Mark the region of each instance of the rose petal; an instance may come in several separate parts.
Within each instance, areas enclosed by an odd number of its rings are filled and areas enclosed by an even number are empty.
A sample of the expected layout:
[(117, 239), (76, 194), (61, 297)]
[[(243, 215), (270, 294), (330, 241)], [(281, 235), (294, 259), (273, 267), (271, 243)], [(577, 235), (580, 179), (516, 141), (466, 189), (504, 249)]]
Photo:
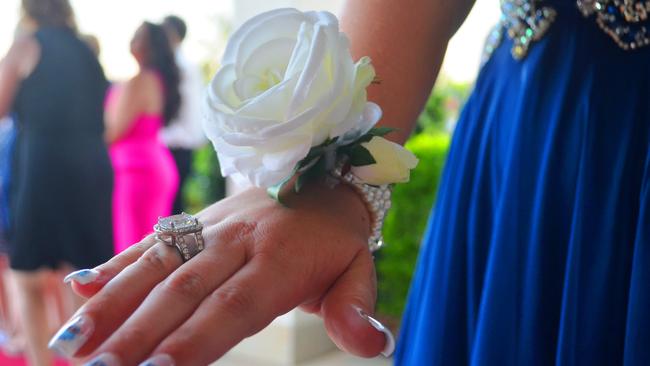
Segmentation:
[(311, 147), (311, 136), (304, 134), (296, 134), (292, 136), (286, 136), (279, 145), (274, 146), (273, 151), (265, 154), (264, 153), (263, 162), (265, 168), (276, 171), (279, 170), (293, 169), (298, 163), (300, 161), (306, 157)]
[(285, 73), (285, 78), (289, 78), (297, 76), (301, 73), (304, 66), (309, 55), (313, 30), (312, 26), (308, 22), (303, 22), (300, 27), (296, 39), (296, 43), (289, 60)]
[(240, 109), (236, 111), (236, 115), (246, 117), (251, 117), (260, 118), (277, 121), (284, 121), (285, 117), (285, 106), (289, 103), (298, 78), (296, 78), (283, 81), (253, 98), (249, 99)]
[[(251, 32), (258, 33), (260, 28), (265, 29), (271, 29), (268, 24), (273, 24), (273, 19), (283, 19), (294, 18), (299, 19), (299, 23), (303, 21), (304, 17), (298, 10), (290, 8), (281, 8), (259, 14), (244, 22), (230, 37), (221, 60), (223, 64), (234, 64), (243, 41)], [(277, 34), (274, 32), (261, 32), (269, 34), (267, 33)], [(276, 38), (274, 36), (268, 39)], [(288, 34), (291, 38), (291, 33)]]
[(259, 76), (269, 69), (274, 69), (280, 71), (283, 76), (292, 55), (293, 50), (296, 45), (296, 38), (278, 38), (262, 44), (255, 49), (242, 67), (242, 71), (243, 75), (255, 75)]
[(249, 28), (245, 30), (245, 34), (242, 35), (234, 62), (237, 67), (237, 72), (239, 76), (242, 72), (243, 66), (246, 63), (258, 46), (274, 39), (285, 38), (295, 39), (301, 24), (305, 18), (300, 12), (294, 9), (295, 13), (288, 13), (282, 16), (276, 16), (265, 19), (265, 21), (257, 24), (252, 24)]
[(317, 75), (318, 69), (323, 61), (323, 59), (325, 52), (325, 35), (323, 27), (318, 25), (315, 27), (314, 34), (310, 47), (309, 56), (307, 59), (306, 64), (302, 72), (294, 89), (292, 98), (288, 106), (287, 113), (287, 118), (291, 118), (297, 114), (300, 113), (299, 108), (303, 103), (308, 95), (310, 86)]
[(241, 103), (233, 87), (236, 77), (235, 69), (234, 65), (229, 64), (220, 68), (207, 88), (207, 96), (211, 107), (219, 110), (221, 109), (230, 110), (238, 107)]
[(323, 11), (309, 11), (302, 14), (311, 22), (323, 24), (328, 27), (336, 28), (338, 30), (339, 26), (339, 22), (335, 15), (329, 12)]

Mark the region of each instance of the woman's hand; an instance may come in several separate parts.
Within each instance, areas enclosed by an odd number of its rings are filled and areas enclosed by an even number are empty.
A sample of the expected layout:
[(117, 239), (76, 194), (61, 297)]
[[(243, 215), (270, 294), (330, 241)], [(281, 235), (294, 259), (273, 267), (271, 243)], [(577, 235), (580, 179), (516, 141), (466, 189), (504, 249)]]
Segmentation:
[(389, 332), (381, 333), (382, 326), (366, 315), (373, 312), (376, 292), (374, 266), (367, 245), (369, 230), (368, 211), (351, 188), (341, 185), (334, 190), (315, 184), (288, 198), (288, 209), (270, 199), (262, 189), (251, 189), (209, 207), (197, 216), (204, 225), (205, 250), (183, 265), (179, 252), (150, 237), (92, 271), (82, 271), (70, 277), (78, 294), (91, 298), (53, 340), (50, 346), (68, 355), (100, 357), (109, 365), (135, 365), (155, 355), (155, 365), (205, 365), (219, 358), (243, 339), (265, 328), (272, 320), (298, 306), (323, 317), (330, 337), (342, 349), (360, 356), (371, 357), (383, 352), (392, 353), (393, 341)]

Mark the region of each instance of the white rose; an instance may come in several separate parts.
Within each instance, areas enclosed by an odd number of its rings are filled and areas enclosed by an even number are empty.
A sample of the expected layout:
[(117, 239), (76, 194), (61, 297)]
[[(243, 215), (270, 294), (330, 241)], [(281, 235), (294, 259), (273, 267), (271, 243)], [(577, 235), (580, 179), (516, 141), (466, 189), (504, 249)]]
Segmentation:
[(368, 58), (364, 58), (355, 64), (350, 54), (348, 38), (339, 31), (337, 18), (329, 12), (303, 12), (293, 9), (280, 9), (258, 15), (245, 23), (231, 36), (222, 59), (222, 66), (208, 87), (204, 124), (205, 131), (217, 150), (223, 175), (262, 187), (273, 186), (289, 176), (298, 162), (306, 156), (311, 147), (319, 145), (328, 139), (344, 135), (354, 130), (366, 131), (381, 118), (381, 110), (376, 104), (367, 102), (366, 88), (374, 78), (375, 74)]
[(380, 137), (374, 137), (368, 142), (362, 144), (371, 154), (377, 163), (364, 166), (353, 166), (351, 169), (352, 173), (368, 184), (377, 185), (408, 182), (410, 178), (410, 170), (414, 169), (418, 164), (418, 160), (415, 155), (400, 145)]

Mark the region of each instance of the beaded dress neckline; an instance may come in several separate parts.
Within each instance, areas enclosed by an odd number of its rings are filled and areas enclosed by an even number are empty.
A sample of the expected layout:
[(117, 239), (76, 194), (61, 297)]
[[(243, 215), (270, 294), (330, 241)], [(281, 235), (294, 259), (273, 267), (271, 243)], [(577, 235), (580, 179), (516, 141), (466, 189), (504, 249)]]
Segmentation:
[[(518, 60), (525, 58), (531, 46), (542, 38), (552, 25), (558, 13), (557, 6), (550, 1), (538, 0), (501, 0), (501, 18), (488, 37), (483, 58), (483, 62), (487, 61), (496, 48), (500, 45), (505, 34), (513, 43), (511, 53), (514, 58)], [(581, 13), (584, 17), (594, 19), (598, 25), (618, 46), (627, 51), (632, 51), (650, 45), (650, 0), (576, 0), (575, 9)], [(569, 8), (563, 8), (562, 11), (569, 11)]]

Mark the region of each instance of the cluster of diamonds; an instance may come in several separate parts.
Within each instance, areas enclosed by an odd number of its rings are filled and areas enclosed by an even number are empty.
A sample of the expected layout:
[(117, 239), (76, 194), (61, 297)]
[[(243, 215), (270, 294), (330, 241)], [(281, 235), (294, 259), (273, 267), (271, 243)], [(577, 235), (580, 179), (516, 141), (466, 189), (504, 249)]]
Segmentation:
[(391, 186), (387, 185), (375, 186), (367, 184), (350, 172), (342, 176), (342, 168), (337, 168), (333, 173), (334, 176), (350, 186), (361, 196), (370, 213), (371, 219), (371, 234), (368, 243), (370, 252), (374, 253), (384, 245), (383, 241), (382, 230), (387, 213), (391, 206)]
[(156, 238), (168, 245), (176, 246), (181, 253), (185, 261), (191, 259), (192, 255), (185, 236), (194, 236), (197, 252), (204, 250), (204, 242), (201, 233), (203, 226), (197, 218), (183, 212), (181, 214), (168, 217), (160, 217), (158, 223), (153, 227), (156, 234)]
[(186, 245), (184, 236), (179, 236), (175, 238), (175, 243), (177, 247), (181, 253), (185, 261), (187, 261), (192, 258), (189, 249), (190, 248)]
[[(501, 0), (502, 15), (499, 22), (488, 36), (481, 63), (487, 62), (493, 53), (499, 46), (503, 40), (504, 32), (513, 42), (511, 53), (515, 59), (520, 60), (526, 56), (532, 44), (543, 37), (556, 17), (556, 10), (547, 6), (539, 6), (544, 1), (532, 0)], [(586, 17), (595, 16), (598, 26), (614, 40), (618, 46), (625, 50), (631, 50), (650, 45), (650, 0), (576, 0), (576, 4), (581, 13)]]
[(501, 6), (502, 14), (499, 22), (489, 35), (487, 40), (483, 57), (483, 62), (487, 61), (491, 55), (502, 42), (504, 30), (513, 43), (511, 50), (511, 54), (515, 59), (520, 60), (526, 56), (532, 44), (536, 41), (540, 40), (547, 32), (556, 17), (556, 12), (554, 8), (544, 6), (540, 7), (537, 6), (537, 1), (525, 0), (501, 0)]
[(625, 50), (631, 50), (650, 45), (650, 0), (577, 0), (577, 6), (585, 17), (595, 15), (599, 27), (609, 35), (619, 46)]

